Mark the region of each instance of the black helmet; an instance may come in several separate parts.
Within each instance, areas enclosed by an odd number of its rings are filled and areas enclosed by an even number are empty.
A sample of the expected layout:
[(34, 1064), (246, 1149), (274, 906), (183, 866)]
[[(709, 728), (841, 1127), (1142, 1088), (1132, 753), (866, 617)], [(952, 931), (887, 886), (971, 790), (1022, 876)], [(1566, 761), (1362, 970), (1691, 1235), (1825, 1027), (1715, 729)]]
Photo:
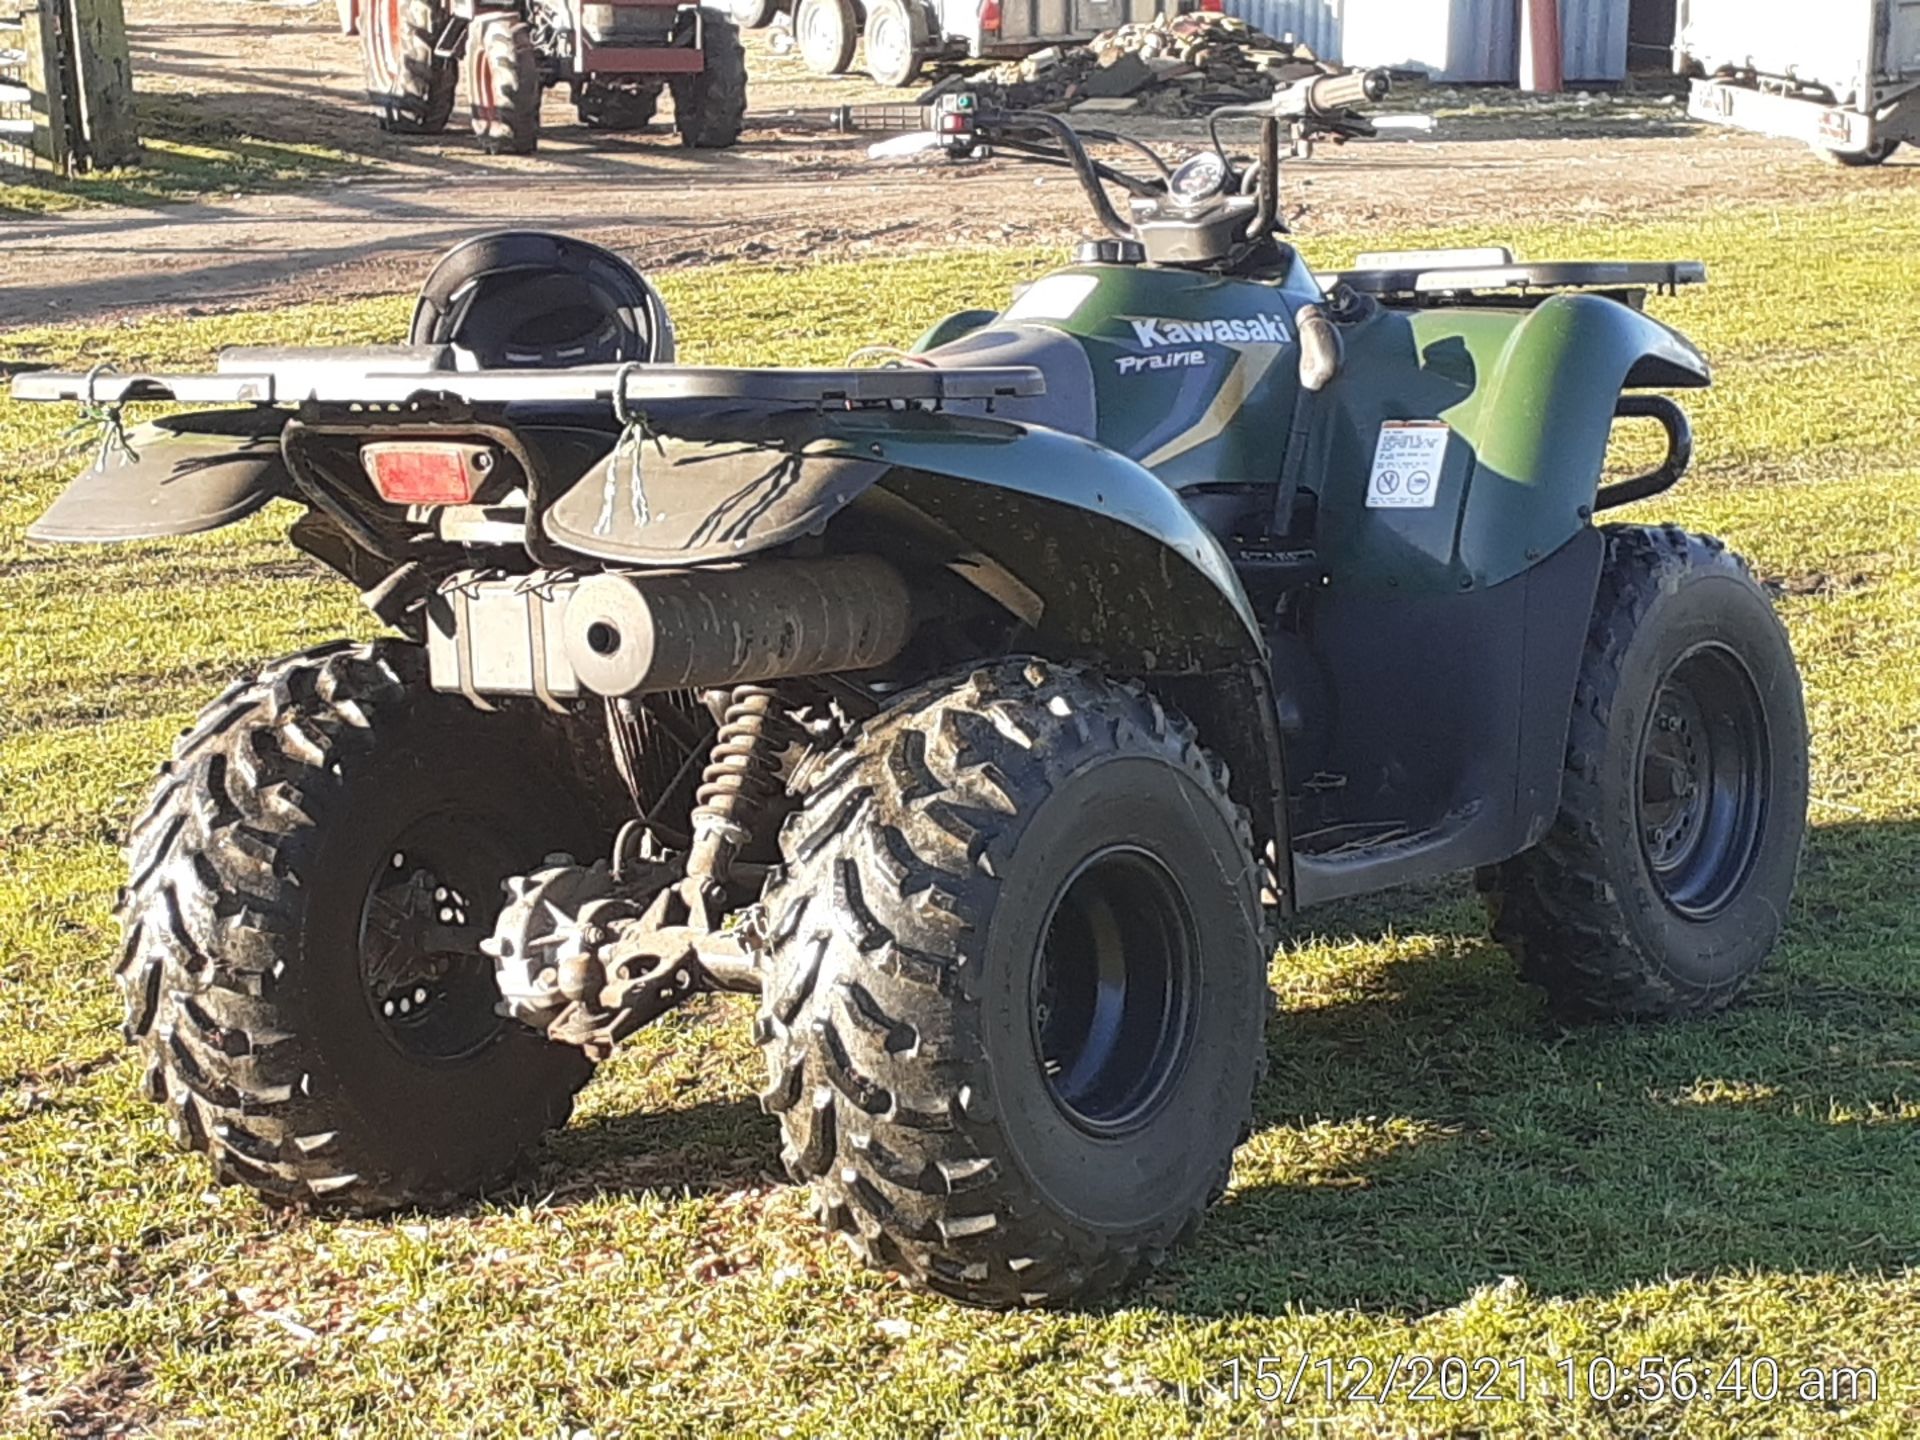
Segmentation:
[(556, 368), (627, 361), (671, 363), (676, 353), (672, 325), (658, 293), (631, 264), (606, 249), (577, 239), (540, 231), (503, 231), (476, 237), (453, 248), (437, 264), (423, 287), (412, 321), (410, 343), (417, 345), (451, 344), (483, 368)]

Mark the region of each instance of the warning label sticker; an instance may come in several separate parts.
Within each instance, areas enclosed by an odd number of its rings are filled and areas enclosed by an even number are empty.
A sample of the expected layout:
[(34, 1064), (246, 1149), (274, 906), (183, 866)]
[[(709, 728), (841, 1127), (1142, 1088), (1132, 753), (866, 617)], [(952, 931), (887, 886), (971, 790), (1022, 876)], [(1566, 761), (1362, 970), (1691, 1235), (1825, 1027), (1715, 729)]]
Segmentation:
[(1388, 421), (1381, 426), (1365, 502), (1368, 508), (1431, 508), (1435, 505), (1451, 430), (1447, 424), (1437, 421)]

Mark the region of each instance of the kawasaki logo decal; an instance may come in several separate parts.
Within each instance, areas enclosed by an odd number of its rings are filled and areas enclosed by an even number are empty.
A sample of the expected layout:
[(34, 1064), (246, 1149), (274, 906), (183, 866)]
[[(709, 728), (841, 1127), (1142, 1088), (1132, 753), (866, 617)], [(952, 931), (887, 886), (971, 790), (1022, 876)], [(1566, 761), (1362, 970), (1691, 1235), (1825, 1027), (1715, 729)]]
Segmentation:
[(1162, 319), (1128, 319), (1138, 344), (1146, 348), (1185, 346), (1206, 342), (1225, 344), (1267, 343), (1286, 344), (1292, 337), (1283, 316), (1267, 315), (1241, 319), (1198, 321), (1177, 321)]

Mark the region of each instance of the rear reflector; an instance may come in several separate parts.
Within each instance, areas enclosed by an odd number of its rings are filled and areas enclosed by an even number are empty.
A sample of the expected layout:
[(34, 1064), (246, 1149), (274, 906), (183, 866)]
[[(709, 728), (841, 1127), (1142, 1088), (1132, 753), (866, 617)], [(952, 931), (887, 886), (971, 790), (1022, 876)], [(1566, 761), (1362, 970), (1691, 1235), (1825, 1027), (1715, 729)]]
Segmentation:
[(1002, 26), (1002, 12), (999, 0), (983, 0), (979, 11), (981, 31), (998, 35)]
[(482, 448), (469, 445), (405, 442), (378, 442), (362, 446), (362, 464), (382, 498), (394, 504), (465, 504), (471, 501), (489, 468), (480, 457), (492, 458)]

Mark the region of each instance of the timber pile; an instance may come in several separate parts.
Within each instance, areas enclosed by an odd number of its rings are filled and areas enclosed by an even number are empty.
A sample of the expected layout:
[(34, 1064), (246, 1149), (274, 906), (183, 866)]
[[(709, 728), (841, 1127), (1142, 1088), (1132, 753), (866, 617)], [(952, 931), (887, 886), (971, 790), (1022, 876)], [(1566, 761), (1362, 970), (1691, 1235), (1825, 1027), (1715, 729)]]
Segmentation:
[(1199, 116), (1219, 106), (1265, 98), (1281, 85), (1310, 74), (1335, 72), (1306, 46), (1264, 34), (1240, 18), (1211, 12), (1193, 12), (1107, 30), (1084, 45), (1059, 46), (944, 84), (937, 89), (971, 88), (985, 104), (1003, 108), (1062, 110), (1076, 108), (1173, 116)]

